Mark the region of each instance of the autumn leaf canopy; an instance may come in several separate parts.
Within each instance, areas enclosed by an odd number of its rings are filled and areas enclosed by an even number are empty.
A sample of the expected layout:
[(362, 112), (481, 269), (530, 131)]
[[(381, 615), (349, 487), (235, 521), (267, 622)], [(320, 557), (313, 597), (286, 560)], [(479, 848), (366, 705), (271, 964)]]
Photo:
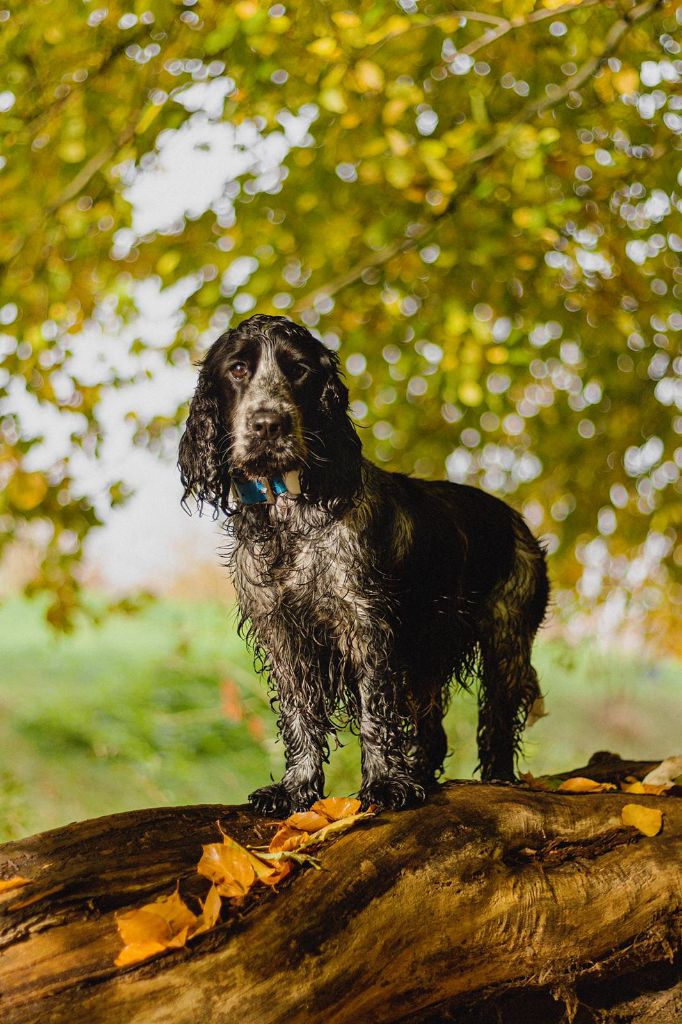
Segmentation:
[[(33, 585), (52, 593), (51, 621), (66, 625), (80, 597), (72, 569), (104, 506), (126, 498), (121, 481), (89, 483), (74, 467), (98, 460), (104, 395), (150, 378), (158, 367), (186, 369), (222, 330), (253, 312), (284, 313), (302, 321), (340, 352), (366, 453), (387, 468), (478, 484), (513, 501), (550, 545), (555, 580), (590, 601), (611, 589), (655, 612), (664, 595), (679, 601), (677, 525), (680, 516), (679, 359), (682, 234), (679, 221), (680, 3), (618, 1), (484, 0), (461, 12), (442, 2), (283, 3), (146, 0), (107, 4), (45, 0), (0, 11), (0, 134), (0, 343), (3, 353), (0, 455), (1, 513), (7, 539), (36, 531), (45, 553)], [(174, 447), (185, 407), (151, 416), (130, 390), (129, 424), (138, 443)], [(174, 328), (168, 343), (157, 344), (134, 328), (143, 287), (174, 300)], [(64, 436), (63, 452), (48, 464), (41, 457), (47, 409)], [(83, 360), (83, 347), (104, 349), (103, 361)]]

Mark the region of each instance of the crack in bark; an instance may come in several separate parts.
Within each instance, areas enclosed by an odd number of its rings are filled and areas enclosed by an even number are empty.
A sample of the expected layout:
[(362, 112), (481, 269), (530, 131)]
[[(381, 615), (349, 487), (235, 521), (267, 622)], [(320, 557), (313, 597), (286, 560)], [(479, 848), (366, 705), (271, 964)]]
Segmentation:
[(621, 827), (607, 830), (594, 836), (573, 840), (564, 840), (556, 838), (536, 848), (525, 846), (513, 849), (504, 854), (502, 859), (504, 863), (510, 866), (518, 866), (531, 863), (555, 866), (580, 859), (585, 860), (592, 860), (611, 852), (618, 847), (627, 846), (640, 841), (646, 838), (637, 829), (629, 827)]

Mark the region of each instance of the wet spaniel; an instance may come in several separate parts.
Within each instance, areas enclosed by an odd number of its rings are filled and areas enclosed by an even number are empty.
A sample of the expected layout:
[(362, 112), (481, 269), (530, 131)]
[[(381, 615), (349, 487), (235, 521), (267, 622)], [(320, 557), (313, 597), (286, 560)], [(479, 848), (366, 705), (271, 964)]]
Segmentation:
[(537, 677), (531, 663), (531, 645), (547, 608), (548, 586), (544, 554), (520, 516), (501, 500), (470, 486), (420, 480), (383, 470), (362, 457), (360, 440), (348, 415), (348, 393), (340, 375), (337, 357), (303, 327), (283, 317), (256, 315), (219, 337), (204, 360), (180, 448), (179, 461), (185, 500), (191, 496), (225, 514), (230, 541), (228, 558), (241, 612), (240, 624), (274, 690), (287, 765), (281, 782), (256, 790), (249, 799), (260, 812), (280, 816), (306, 808), (322, 795), (330, 738), (346, 722), (358, 730), (361, 742), (362, 802), (397, 809), (423, 800), (442, 771), (448, 745), (442, 721), (451, 685), (479, 678), (478, 751), (483, 780), (512, 780), (522, 732), (533, 707), (542, 705)]

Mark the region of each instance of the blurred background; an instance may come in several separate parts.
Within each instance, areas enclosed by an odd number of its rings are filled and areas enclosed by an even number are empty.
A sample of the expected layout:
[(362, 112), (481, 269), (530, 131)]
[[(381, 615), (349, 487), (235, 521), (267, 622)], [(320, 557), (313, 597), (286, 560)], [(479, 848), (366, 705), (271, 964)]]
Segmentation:
[[(528, 733), (524, 765), (536, 774), (579, 766), (598, 748), (647, 759), (677, 753), (682, 720), (680, 619), (682, 419), (681, 2), (487, 0), (460, 11), (436, 0), (360, 3), (167, 2), (42, 0), (0, 9), (0, 597), (0, 839), (141, 805), (203, 801), (237, 802), (282, 765), (267, 693), (235, 632), (232, 588), (220, 565), (221, 523), (183, 514), (174, 458), (201, 356), (222, 331), (254, 312), (283, 313), (304, 323), (341, 357), (366, 454), (387, 468), (482, 486), (519, 508), (548, 547), (555, 599), (536, 656), (550, 714)], [(450, 776), (469, 776), (474, 769), (475, 695), (462, 694), (449, 711)], [(327, 778), (334, 794), (357, 788), (359, 763), (355, 738), (343, 737)]]

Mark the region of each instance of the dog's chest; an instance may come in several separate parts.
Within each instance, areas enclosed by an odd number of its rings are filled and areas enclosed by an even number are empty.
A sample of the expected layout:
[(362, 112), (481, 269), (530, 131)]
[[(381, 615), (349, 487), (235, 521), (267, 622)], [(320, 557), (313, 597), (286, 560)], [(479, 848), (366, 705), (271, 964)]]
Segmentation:
[(356, 551), (357, 542), (353, 532), (342, 523), (335, 522), (303, 529), (289, 529), (260, 543), (244, 538), (236, 547), (233, 560), (234, 580), (241, 608), (249, 617), (255, 620), (275, 614), (285, 608), (289, 620), (298, 620), (301, 626), (317, 622), (330, 624), (352, 619), (362, 611), (364, 589), (359, 570), (360, 560)]

